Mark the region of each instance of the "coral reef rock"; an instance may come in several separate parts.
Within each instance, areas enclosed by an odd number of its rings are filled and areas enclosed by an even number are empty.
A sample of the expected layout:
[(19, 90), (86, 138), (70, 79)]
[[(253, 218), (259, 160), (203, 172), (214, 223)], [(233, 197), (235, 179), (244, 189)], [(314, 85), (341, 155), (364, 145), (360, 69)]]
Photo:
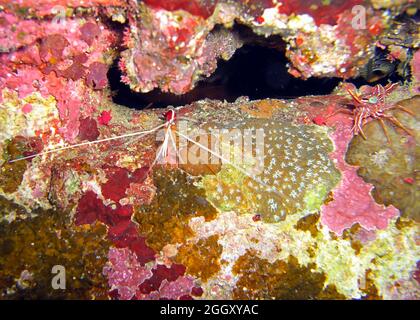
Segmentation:
[[(412, 1), (345, 1), (261, 0), (143, 0), (0, 1), (0, 299), (284, 299), (420, 299), (419, 170), (418, 166), (420, 61), (417, 23), (413, 17)], [(222, 94), (221, 100), (204, 99), (187, 104), (179, 101), (198, 84), (211, 87), (215, 70), (244, 46), (265, 46), (278, 51), (285, 80), (301, 94), (290, 98), (288, 91), (258, 100)], [(375, 85), (371, 77), (358, 78), (362, 69), (372, 70), (372, 60), (386, 71)], [(322, 96), (310, 96), (299, 84), (314, 83), (314, 94), (330, 80), (335, 89)], [(57, 269), (66, 274), (66, 290), (54, 290), (52, 283)], [(161, 94), (171, 96), (179, 107), (156, 108)], [(388, 80), (395, 83), (402, 79), (390, 94), (382, 94)], [(365, 84), (359, 90), (347, 82)], [(146, 96), (152, 100), (150, 105), (142, 99)]]

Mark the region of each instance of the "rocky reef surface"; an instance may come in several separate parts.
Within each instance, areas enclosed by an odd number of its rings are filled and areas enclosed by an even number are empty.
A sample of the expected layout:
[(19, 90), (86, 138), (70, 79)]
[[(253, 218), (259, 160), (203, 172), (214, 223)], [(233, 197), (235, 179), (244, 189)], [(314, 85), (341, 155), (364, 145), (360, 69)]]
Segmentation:
[[(420, 57), (418, 32), (413, 32), (414, 18), (395, 27), (396, 16), (412, 9), (410, 1), (314, 1), (309, 7), (305, 1), (228, 0), (166, 1), (102, 0), (80, 1), (0, 1), (0, 299), (37, 298), (120, 299), (420, 299), (419, 201), (418, 166)], [(156, 109), (140, 104), (137, 111), (114, 103), (108, 72), (116, 62), (122, 73), (121, 81), (134, 91), (147, 92), (156, 88), (176, 94), (187, 93), (216, 70), (218, 61), (231, 59), (237, 49), (248, 43), (272, 44), (273, 35), (282, 42), (273, 44), (287, 56), (289, 73), (297, 78), (324, 77), (353, 78), (362, 75), (378, 48), (389, 51), (387, 60), (399, 60), (399, 75), (411, 75), (384, 95), (382, 86), (366, 85), (358, 89), (343, 82), (329, 95), (256, 100), (240, 97), (234, 102), (205, 99), (176, 108)], [(55, 290), (51, 285), (53, 266), (65, 267), (67, 290)], [(383, 108), (380, 116), (357, 120), (360, 102)], [(365, 9), (365, 27), (355, 28), (355, 5)]]

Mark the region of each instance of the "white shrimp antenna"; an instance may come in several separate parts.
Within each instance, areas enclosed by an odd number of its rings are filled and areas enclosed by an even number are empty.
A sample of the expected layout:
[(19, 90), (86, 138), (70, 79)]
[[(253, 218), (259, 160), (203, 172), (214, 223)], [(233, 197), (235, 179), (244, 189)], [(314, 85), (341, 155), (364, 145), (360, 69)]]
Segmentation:
[(84, 146), (92, 145), (101, 143), (135, 136), (142, 137), (155, 132), (163, 127), (167, 124), (165, 123), (148, 130), (144, 131), (139, 131), (107, 138), (79, 143), (52, 149), (31, 155), (15, 159), (10, 160), (7, 162), (11, 163), (24, 160), (31, 159), (36, 157), (59, 152)]

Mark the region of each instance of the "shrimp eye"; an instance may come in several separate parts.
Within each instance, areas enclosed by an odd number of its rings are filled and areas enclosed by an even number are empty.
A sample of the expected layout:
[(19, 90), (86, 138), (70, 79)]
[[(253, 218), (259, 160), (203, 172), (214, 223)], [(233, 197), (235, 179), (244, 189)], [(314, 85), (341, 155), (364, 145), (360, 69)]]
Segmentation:
[(378, 102), (378, 98), (375, 96), (371, 97), (370, 97), (368, 101), (368, 102), (372, 104), (376, 104)]

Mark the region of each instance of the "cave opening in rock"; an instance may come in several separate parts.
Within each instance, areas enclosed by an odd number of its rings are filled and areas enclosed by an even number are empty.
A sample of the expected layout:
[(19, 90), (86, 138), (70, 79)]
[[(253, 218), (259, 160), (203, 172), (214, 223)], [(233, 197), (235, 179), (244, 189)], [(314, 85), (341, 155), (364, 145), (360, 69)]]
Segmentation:
[(309, 95), (319, 95), (330, 94), (341, 80), (337, 78), (313, 78), (306, 80), (298, 79), (289, 74), (287, 70), (288, 61), (283, 52), (278, 49), (252, 44), (246, 44), (235, 52), (229, 61), (219, 60), (217, 69), (210, 77), (199, 82), (193, 90), (183, 95), (178, 95), (162, 92), (156, 89), (148, 93), (138, 93), (133, 91), (125, 84), (120, 81), (121, 73), (117, 66), (117, 62), (113, 65), (108, 74), (109, 80), (113, 94), (113, 101), (118, 104), (137, 109), (143, 109), (147, 106), (155, 108), (162, 108), (170, 105), (175, 106), (180, 106), (207, 98), (234, 102), (238, 97), (247, 96), (252, 100), (270, 98), (286, 99)]
[[(180, 106), (204, 99), (224, 100), (231, 102), (242, 96), (247, 96), (251, 100), (271, 98), (278, 99), (290, 99), (310, 95), (329, 95), (343, 79), (337, 78), (310, 78), (306, 80), (295, 78), (288, 71), (289, 62), (285, 55), (286, 44), (280, 36), (273, 35), (267, 38), (254, 34), (252, 30), (242, 25), (235, 25), (232, 31), (238, 33), (244, 44), (241, 48), (237, 49), (229, 61), (219, 60), (217, 68), (211, 76), (198, 82), (195, 88), (186, 94), (178, 95), (160, 91), (156, 89), (148, 93), (140, 93), (132, 91), (129, 86), (121, 82), (121, 73), (118, 67), (118, 61), (111, 67), (108, 73), (109, 82), (111, 87), (113, 102), (135, 109), (154, 108), (163, 108), (169, 106)], [(364, 85), (385, 84), (389, 81), (395, 82), (403, 80), (396, 72), (397, 62), (393, 62), (394, 66), (388, 68), (390, 63), (387, 59), (387, 53), (377, 49), (373, 58), (366, 67), (367, 71), (365, 76), (347, 80), (358, 86)], [(386, 74), (374, 74), (382, 71)], [(216, 26), (214, 31), (222, 27)]]

